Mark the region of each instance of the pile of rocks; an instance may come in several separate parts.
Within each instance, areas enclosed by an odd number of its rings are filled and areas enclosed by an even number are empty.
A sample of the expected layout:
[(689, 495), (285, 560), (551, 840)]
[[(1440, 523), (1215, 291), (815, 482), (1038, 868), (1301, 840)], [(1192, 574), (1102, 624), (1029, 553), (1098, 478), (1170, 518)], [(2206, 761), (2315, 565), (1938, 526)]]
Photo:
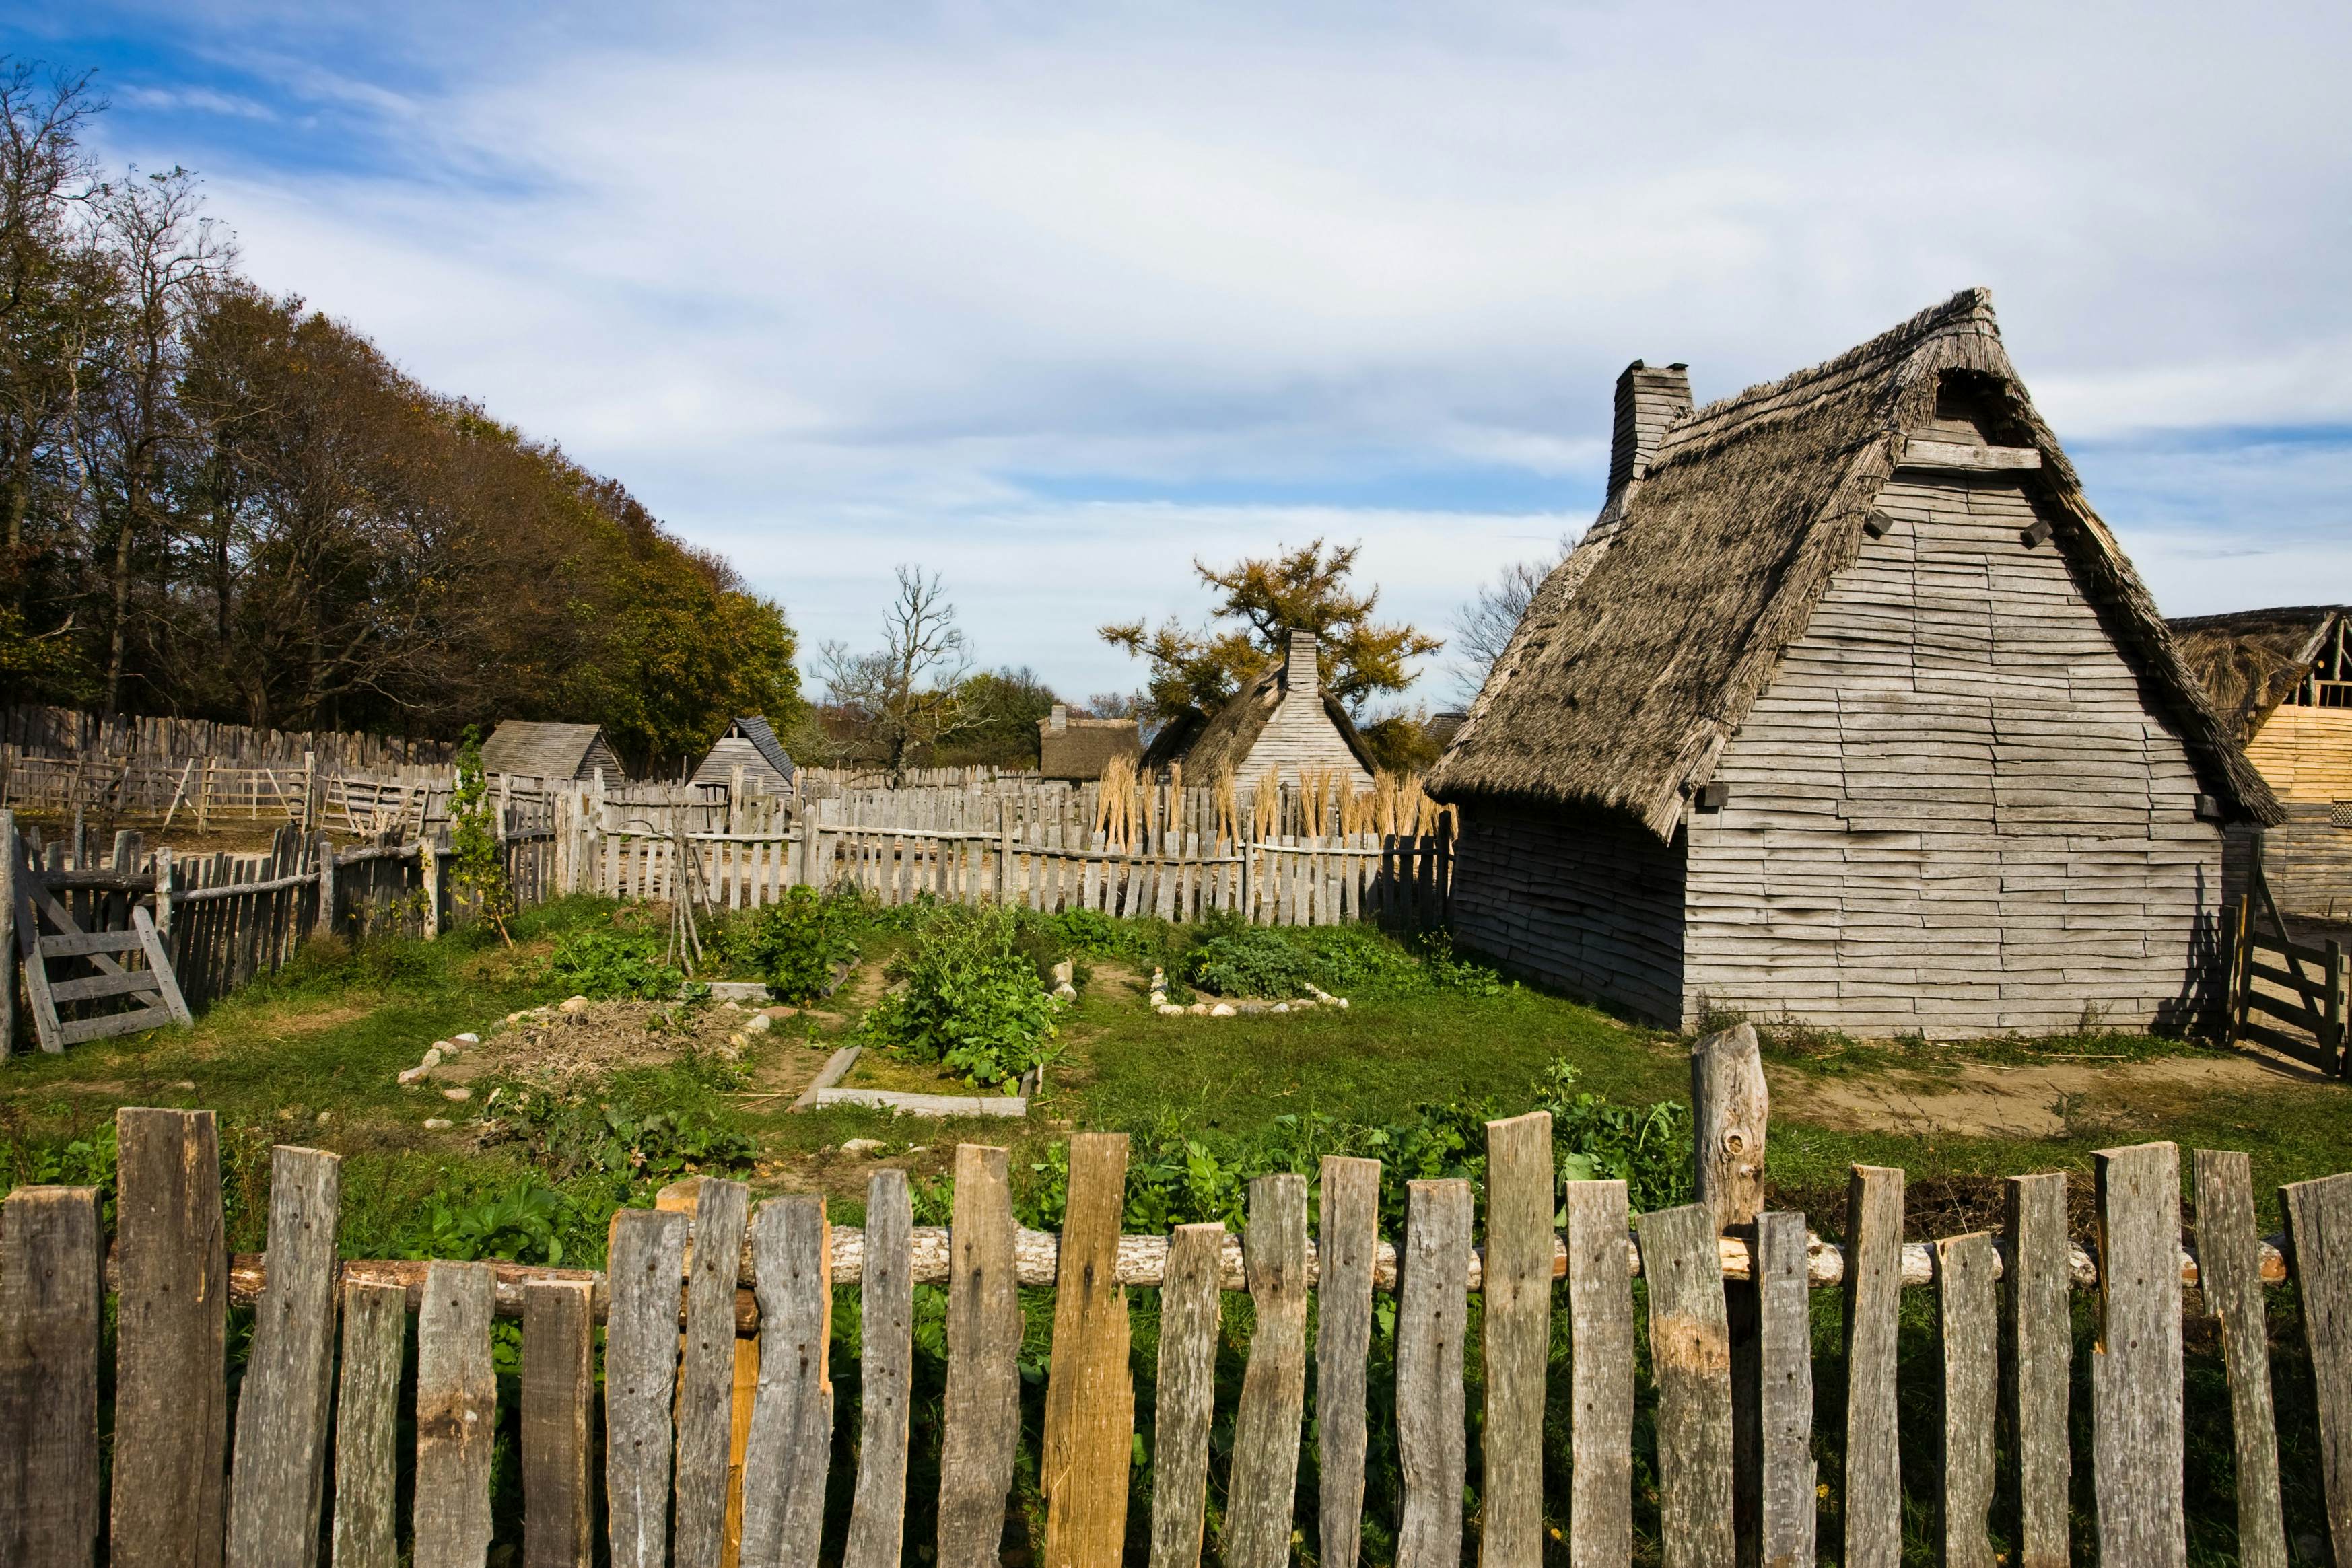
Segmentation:
[(1320, 1007), (1345, 1009), (1349, 1007), (1349, 999), (1328, 993), (1309, 983), (1307, 998), (1272, 1001), (1255, 998), (1220, 1000), (1213, 1004), (1197, 1000), (1188, 1006), (1169, 1001), (1164, 973), (1155, 967), (1150, 982), (1149, 1004), (1160, 1016), (1233, 1017), (1301, 1012)]

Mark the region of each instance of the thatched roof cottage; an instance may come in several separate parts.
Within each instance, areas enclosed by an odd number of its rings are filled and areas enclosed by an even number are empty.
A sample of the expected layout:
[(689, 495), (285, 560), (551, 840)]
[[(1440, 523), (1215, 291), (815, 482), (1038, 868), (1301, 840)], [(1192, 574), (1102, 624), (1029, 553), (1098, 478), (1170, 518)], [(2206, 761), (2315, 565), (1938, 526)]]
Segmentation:
[[(2264, 880), (2274, 901), (2288, 914), (2352, 913), (2352, 611), (2342, 605), (2263, 609), (2170, 622), (2184, 659), (2281, 803), (2286, 819), (2263, 833)], [(2243, 829), (2231, 831), (2225, 880), (2231, 896), (2237, 895), (2252, 847), (2252, 832)]]
[(1821, 366), (1694, 410), (1684, 367), (1633, 364), (1619, 380), (1607, 500), (1591, 531), (1539, 590), (1429, 786), (1463, 810), (1453, 895), (1457, 937), (1520, 972), (1670, 1024), (1693, 1025), (1710, 1009), (1796, 1018), (1859, 1033), (1943, 1036), (2071, 1029), (2089, 1016), (2126, 1028), (2183, 1021), (2214, 999), (2222, 822), (2276, 820), (2277, 803), (2181, 663), (2169, 632), (2007, 359), (1986, 292), (1970, 289)]
[(774, 793), (789, 792), (796, 768), (764, 716), (754, 716), (734, 718), (715, 742), (690, 779), (697, 785), (730, 785), (736, 768), (742, 768), (746, 784)]
[(503, 719), (480, 748), (485, 772), (551, 779), (590, 779), (600, 768), (608, 781), (620, 782), (628, 776), (598, 725)]
[(1284, 660), (1255, 679), (1211, 716), (1193, 709), (1170, 722), (1156, 737), (1143, 758), (1147, 777), (1180, 763), (1188, 781), (1205, 783), (1228, 768), (1240, 786), (1248, 789), (1272, 766), (1286, 783), (1297, 784), (1304, 770), (1331, 770), (1352, 790), (1370, 788), (1375, 769), (1369, 751), (1340, 701), (1321, 690), (1318, 663), (1319, 641), (1314, 632), (1294, 631), (1288, 634)]
[(1106, 768), (1116, 756), (1139, 760), (1143, 748), (1138, 719), (1131, 716), (1122, 719), (1072, 718), (1066, 705), (1055, 703), (1049, 716), (1039, 720), (1040, 774), (1046, 779), (1082, 782), (1100, 779)]

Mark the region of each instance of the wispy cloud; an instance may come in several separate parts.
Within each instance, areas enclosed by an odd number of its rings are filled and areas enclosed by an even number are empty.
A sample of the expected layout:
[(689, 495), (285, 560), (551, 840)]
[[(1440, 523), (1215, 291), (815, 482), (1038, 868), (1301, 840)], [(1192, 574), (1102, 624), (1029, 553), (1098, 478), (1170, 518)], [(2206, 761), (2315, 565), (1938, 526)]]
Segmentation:
[[(1591, 515), (1615, 371), (1635, 355), (1688, 360), (1704, 396), (1814, 361), (1969, 282), (1993, 286), (2015, 355), (2064, 437), (2095, 444), (2093, 492), (2172, 610), (2313, 595), (2315, 569), (2352, 597), (2341, 556), (2271, 550), (2216, 574), (2197, 552), (2333, 527), (2326, 467), (2288, 486), (2247, 427), (2352, 423), (2352, 316), (2336, 277), (2352, 223), (2352, 151), (2337, 109), (2352, 25), (2320, 7), (2140, 9), (1968, 8), (1934, 23), (1970, 41), (1952, 52), (1916, 24), (1863, 28), (1832, 9), (1557, 7), (1497, 2), (1427, 13), (1384, 7), (719, 7), (682, 18), (600, 5), (531, 14), (268, 6), (140, 15), (142, 45), (112, 81), (159, 95), (110, 130), (117, 154), (203, 165), (256, 273), (363, 326), (428, 382), (468, 393), (628, 482), (680, 530), (727, 549), (815, 635), (865, 635), (896, 559), (922, 558), (956, 577), (982, 652), (1090, 690), (1128, 674), (1089, 634), (1100, 619), (1197, 607), (1186, 561), (1316, 533), (1361, 539), (1395, 609), (1436, 622), (1483, 577)], [(242, 98), (310, 129), (274, 137), (171, 93)]]

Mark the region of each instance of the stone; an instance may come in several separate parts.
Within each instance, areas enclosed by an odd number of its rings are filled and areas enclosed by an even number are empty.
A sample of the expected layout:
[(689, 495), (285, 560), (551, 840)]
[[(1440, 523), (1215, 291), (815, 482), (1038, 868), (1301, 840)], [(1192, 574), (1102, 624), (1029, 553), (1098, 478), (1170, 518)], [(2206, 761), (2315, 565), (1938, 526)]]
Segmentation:
[(437, 1045), (428, 1049), (422, 1059), (420, 1065), (428, 1069), (439, 1065), (443, 1058), (443, 1052)]
[(436, 1042), (431, 1050), (444, 1059), (454, 1057), (461, 1054), (461, 1046), (454, 1040), (444, 1040)]
[(740, 1030), (730, 1035), (728, 1041), (729, 1046), (739, 1052), (743, 1048), (749, 1043), (747, 1035)]
[(745, 1033), (759, 1033), (767, 1031), (772, 1027), (773, 1019), (770, 1015), (763, 1012), (754, 1014), (743, 1026)]
[(1052, 981), (1056, 989), (1074, 987), (1075, 972), (1075, 960), (1066, 959), (1052, 966), (1050, 973)]
[(1189, 1006), (1186, 1009), (1187, 1013), (1193, 1016), (1209, 1016), (1212, 1010), (1208, 1003), (1196, 1001)]
[(444, 1098), (452, 1102), (462, 1103), (471, 1099), (471, 1089), (464, 1086), (456, 1086), (446, 1089), (442, 1092)]
[(468, 1031), (457, 1034), (451, 1038), (460, 1045), (469, 1047), (480, 1044), (480, 1037), (477, 1032)]
[(567, 1015), (576, 1016), (586, 1012), (592, 1005), (584, 996), (575, 995), (560, 1003), (560, 1011)]
[(321, 1111), (317, 1113), (315, 1121), (318, 1125), (326, 1125), (331, 1122), (333, 1114), (331, 1111)]
[(422, 1124), (425, 1129), (436, 1131), (449, 1129), (453, 1124), (451, 1121), (444, 1118), (426, 1118)]
[(1210, 1015), (1213, 1017), (1229, 1018), (1236, 1015), (1237, 1009), (1228, 1002), (1219, 1002), (1209, 1009)]
[(1343, 1010), (1347, 1009), (1349, 1006), (1349, 1000), (1344, 998), (1335, 998), (1332, 1004)]
[(880, 1153), (887, 1146), (882, 1140), (868, 1138), (856, 1138), (845, 1141), (839, 1146), (842, 1154), (856, 1155)]
[(1184, 1016), (1186, 1009), (1163, 1001), (1156, 1006), (1155, 1010), (1160, 1016)]
[(402, 1071), (397, 1077), (398, 1083), (403, 1086), (409, 1086), (420, 1082), (428, 1077), (431, 1071), (430, 1066), (420, 1066)]
[(1276, 1002), (1269, 1010), (1276, 1014), (1288, 1014), (1292, 1009), (1290, 1005), (1286, 1002)]
[(176, 1089), (188, 1092), (194, 1092), (197, 1086), (194, 1081), (180, 1081), (173, 1085)]

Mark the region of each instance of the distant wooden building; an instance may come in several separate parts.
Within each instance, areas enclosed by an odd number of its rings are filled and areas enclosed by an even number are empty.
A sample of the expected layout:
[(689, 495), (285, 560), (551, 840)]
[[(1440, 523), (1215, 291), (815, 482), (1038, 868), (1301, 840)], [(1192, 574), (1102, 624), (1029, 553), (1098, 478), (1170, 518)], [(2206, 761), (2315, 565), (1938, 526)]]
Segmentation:
[(1082, 781), (1097, 780), (1112, 758), (1122, 755), (1139, 761), (1143, 749), (1139, 723), (1135, 718), (1113, 719), (1071, 718), (1066, 705), (1056, 703), (1049, 717), (1039, 720), (1040, 773), (1045, 779)]
[(733, 719), (713, 745), (690, 780), (698, 785), (730, 785), (737, 767), (742, 768), (747, 786), (755, 786), (773, 794), (789, 792), (796, 768), (764, 716), (753, 716)]
[(1456, 936), (1519, 972), (1669, 1024), (1694, 1025), (1711, 1009), (1801, 1019), (1861, 1034), (1943, 1037), (2072, 1029), (2089, 1018), (2128, 1029), (2185, 1022), (2216, 1002), (2223, 822), (2276, 821), (2279, 807), (2181, 663), (2169, 632), (2006, 357), (1987, 293), (1970, 289), (1825, 364), (1694, 411), (1684, 367), (1633, 364), (1619, 380), (1607, 499), (1592, 529), (1540, 588), (1428, 787), (1463, 811), (1452, 895)]
[(486, 773), (558, 779), (589, 779), (601, 768), (607, 781), (623, 781), (628, 775), (597, 725), (512, 720), (502, 720), (480, 749)]
[(1227, 767), (1241, 788), (1248, 789), (1272, 766), (1286, 783), (1297, 783), (1304, 769), (1332, 769), (1352, 789), (1370, 789), (1375, 769), (1370, 755), (1342, 704), (1320, 688), (1318, 663), (1318, 639), (1312, 632), (1290, 632), (1284, 661), (1255, 680), (1211, 716), (1193, 710), (1171, 721), (1156, 737), (1143, 757), (1146, 775), (1155, 776), (1171, 765), (1181, 764), (1188, 782), (1208, 783)]
[[(2283, 912), (2341, 915), (2352, 912), (2352, 608), (2308, 605), (2176, 620), (2169, 623), (2185, 660), (2284, 809), (2285, 820), (2262, 832), (2265, 883)], [(2250, 827), (2232, 829), (2224, 881), (2231, 897), (2237, 896), (2252, 848), (2254, 832)]]

